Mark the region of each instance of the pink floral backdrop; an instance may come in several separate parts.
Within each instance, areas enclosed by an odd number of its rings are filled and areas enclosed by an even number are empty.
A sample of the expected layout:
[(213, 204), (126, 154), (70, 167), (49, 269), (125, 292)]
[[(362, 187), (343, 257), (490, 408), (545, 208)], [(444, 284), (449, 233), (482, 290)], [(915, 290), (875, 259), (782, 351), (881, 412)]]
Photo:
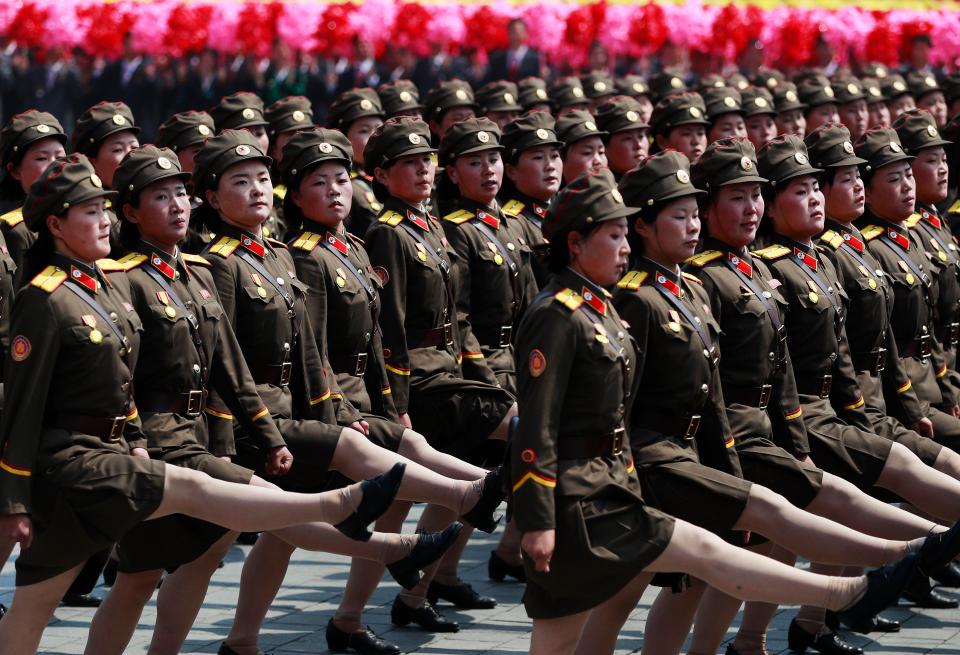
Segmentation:
[(956, 2), (874, 2), (869, 8), (832, 0), (819, 0), (824, 6), (787, 6), (769, 1), (755, 5), (684, 2), (641, 3), (528, 0), (521, 2), (450, 2), (443, 0), (363, 0), (359, 2), (192, 0), (9, 0), (0, 2), (0, 36), (40, 50), (54, 46), (82, 46), (95, 55), (110, 57), (120, 54), (125, 33), (131, 33), (135, 48), (151, 54), (182, 55), (208, 48), (227, 53), (242, 51), (266, 55), (277, 36), (295, 48), (326, 56), (349, 55), (352, 40), (357, 34), (381, 49), (386, 42), (408, 48), (420, 56), (438, 48), (454, 52), (466, 49), (488, 51), (505, 46), (507, 21), (518, 16), (526, 21), (531, 44), (546, 54), (548, 62), (582, 63), (593, 40), (604, 44), (613, 56), (641, 56), (651, 54), (668, 42), (731, 61), (756, 38), (762, 41), (767, 64), (782, 67), (801, 66), (809, 61), (818, 34), (832, 45), (841, 64), (849, 57), (895, 65), (913, 34), (925, 33), (933, 37), (932, 63), (955, 67), (960, 65), (960, 5)]

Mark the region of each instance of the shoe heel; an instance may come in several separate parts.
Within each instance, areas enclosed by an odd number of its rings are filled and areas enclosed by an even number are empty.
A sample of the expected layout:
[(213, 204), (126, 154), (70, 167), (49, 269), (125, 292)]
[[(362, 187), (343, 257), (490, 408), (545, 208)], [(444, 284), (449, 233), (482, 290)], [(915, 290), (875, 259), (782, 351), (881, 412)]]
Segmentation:
[(373, 536), (367, 527), (388, 510), (393, 502), (401, 486), (406, 466), (404, 462), (398, 462), (387, 472), (362, 482), (361, 486), (363, 497), (357, 509), (348, 517), (334, 526), (340, 531), (351, 539), (366, 542)]

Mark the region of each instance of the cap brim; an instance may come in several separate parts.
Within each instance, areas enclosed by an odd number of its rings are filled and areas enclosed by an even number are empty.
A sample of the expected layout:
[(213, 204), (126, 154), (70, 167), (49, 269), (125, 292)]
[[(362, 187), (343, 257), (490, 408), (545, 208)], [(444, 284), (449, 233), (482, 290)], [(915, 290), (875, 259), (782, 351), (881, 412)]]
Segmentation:
[(925, 149), (940, 146), (945, 146), (952, 145), (953, 141), (946, 140), (939, 137), (928, 142), (924, 143), (922, 147), (917, 149), (916, 153)]
[(456, 154), (455, 159), (465, 155), (471, 154), (488, 150), (502, 150), (505, 148), (499, 144), (491, 144), (482, 144), (478, 145)]
[(679, 189), (658, 199), (660, 202), (667, 201), (689, 196), (700, 195), (704, 195), (708, 192), (694, 187), (690, 189)]
[(641, 212), (641, 208), (623, 205), (614, 210), (599, 217), (594, 217), (594, 222), (603, 222), (623, 218), (631, 217)]
[(771, 184), (780, 184), (799, 177), (807, 175), (812, 175), (816, 176), (822, 174), (824, 170), (807, 165), (806, 166), (791, 172), (791, 174), (784, 178), (779, 180), (770, 180)]
[(857, 166), (868, 163), (867, 161), (854, 155), (849, 155), (843, 159), (829, 164), (823, 165), (823, 169), (828, 169), (854, 165)]
[(762, 184), (771, 182), (770, 180), (755, 174), (748, 174), (724, 182), (715, 186), (726, 186), (743, 183), (758, 183)]

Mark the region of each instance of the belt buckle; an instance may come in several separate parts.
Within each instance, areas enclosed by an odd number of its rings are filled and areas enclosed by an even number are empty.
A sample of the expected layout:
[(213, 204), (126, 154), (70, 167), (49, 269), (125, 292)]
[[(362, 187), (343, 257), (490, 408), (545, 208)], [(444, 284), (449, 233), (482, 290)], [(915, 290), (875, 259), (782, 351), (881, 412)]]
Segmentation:
[(112, 419), (112, 423), (107, 438), (109, 443), (117, 443), (121, 441), (127, 420), (126, 416), (119, 416)]
[(283, 387), (288, 385), (290, 381), (292, 369), (292, 362), (285, 362), (281, 364), (281, 371), (280, 375), (279, 386)]
[(198, 416), (202, 412), (203, 398), (203, 390), (192, 390), (188, 392), (186, 414), (192, 417)]
[(948, 337), (949, 347), (955, 347), (960, 341), (960, 322), (951, 322), (948, 327)]
[(611, 456), (615, 457), (621, 455), (623, 451), (623, 443), (625, 432), (625, 427), (619, 427), (613, 430), (613, 438), (611, 448)]
[(368, 357), (367, 353), (359, 353), (356, 358), (355, 370), (354, 375), (359, 376), (363, 376), (366, 370)]
[(918, 337), (918, 349), (921, 359), (926, 359), (930, 357), (931, 353), (930, 340), (930, 336), (927, 334)]
[(819, 396), (821, 399), (829, 397), (830, 393), (832, 389), (832, 374), (828, 374), (823, 376), (821, 388)]
[(875, 370), (877, 374), (885, 370), (885, 368), (887, 357), (887, 349), (881, 347), (876, 350), (875, 357), (876, 355), (875, 364)]
[(772, 389), (772, 386), (769, 384), (765, 384), (761, 386), (758, 407), (759, 409), (763, 410), (767, 409)]
[(448, 322), (443, 324), (442, 329), (443, 327), (444, 343), (447, 346), (451, 346), (454, 342), (452, 326), (452, 323)]
[(684, 440), (691, 441), (695, 438), (701, 421), (701, 415), (692, 415), (689, 420), (686, 430), (683, 436)]
[(500, 331), (499, 346), (502, 348), (510, 345), (512, 337), (512, 325), (501, 326)]

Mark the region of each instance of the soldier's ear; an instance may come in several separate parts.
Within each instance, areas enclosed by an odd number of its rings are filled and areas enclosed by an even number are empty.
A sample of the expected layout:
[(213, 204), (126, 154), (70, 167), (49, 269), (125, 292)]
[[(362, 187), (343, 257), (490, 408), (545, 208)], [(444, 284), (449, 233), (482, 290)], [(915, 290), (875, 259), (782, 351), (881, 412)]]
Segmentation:
[(504, 167), (504, 171), (506, 175), (515, 185), (520, 175), (515, 165), (505, 163)]
[(454, 165), (447, 165), (444, 167), (449, 178), (455, 185), (459, 186), (458, 177), (456, 169)]
[(12, 178), (18, 182), (22, 181), (22, 175), (19, 166), (15, 166), (12, 162), (6, 164), (6, 169)]
[(130, 223), (137, 224), (139, 223), (139, 218), (137, 215), (137, 209), (129, 203), (125, 203), (121, 210), (126, 218)]
[(657, 145), (660, 150), (663, 150), (669, 147), (669, 140), (665, 135), (661, 134), (657, 134), (655, 138)]
[(47, 227), (52, 236), (56, 239), (63, 239), (63, 233), (61, 223), (66, 217), (62, 218), (54, 215), (48, 215), (46, 222)]
[(212, 190), (207, 190), (205, 194), (208, 205), (215, 210), (219, 211), (220, 205), (218, 197), (216, 191)]

